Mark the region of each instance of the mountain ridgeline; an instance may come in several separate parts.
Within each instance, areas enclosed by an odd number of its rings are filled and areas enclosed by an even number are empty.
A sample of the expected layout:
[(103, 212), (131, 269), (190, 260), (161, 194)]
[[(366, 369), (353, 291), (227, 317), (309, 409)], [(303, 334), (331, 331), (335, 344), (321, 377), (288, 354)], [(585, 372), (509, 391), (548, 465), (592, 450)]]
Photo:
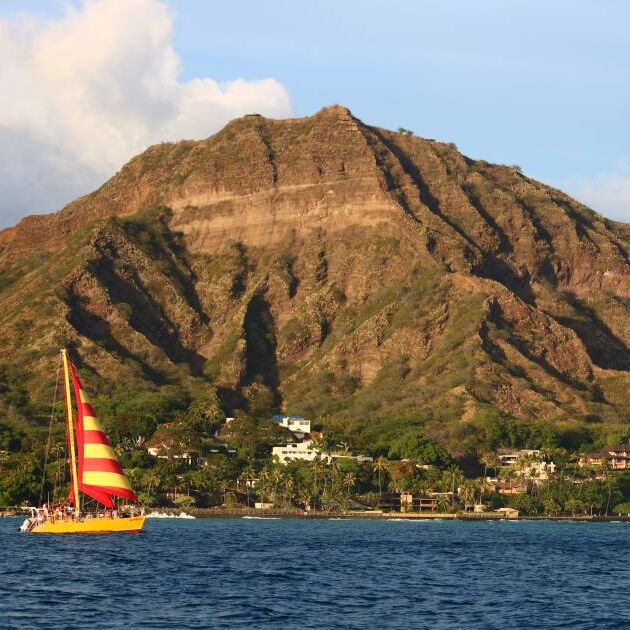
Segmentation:
[(562, 426), (577, 422), (620, 428), (630, 421), (630, 226), (607, 220), (563, 193), (526, 177), (517, 169), (468, 159), (452, 145), (368, 126), (338, 105), (301, 119), (271, 120), (255, 115), (234, 120), (210, 139), (155, 145), (133, 159), (99, 189), (51, 215), (27, 217), (15, 227), (0, 232), (0, 360), (22, 368), (31, 398), (49, 399), (54, 360), (60, 346), (68, 346), (89, 381), (104, 392), (124, 388), (144, 391), (172, 384), (195, 391), (217, 386), (226, 407), (263, 413), (271, 409), (302, 413), (374, 443), (415, 427), (457, 451), (488, 417)]

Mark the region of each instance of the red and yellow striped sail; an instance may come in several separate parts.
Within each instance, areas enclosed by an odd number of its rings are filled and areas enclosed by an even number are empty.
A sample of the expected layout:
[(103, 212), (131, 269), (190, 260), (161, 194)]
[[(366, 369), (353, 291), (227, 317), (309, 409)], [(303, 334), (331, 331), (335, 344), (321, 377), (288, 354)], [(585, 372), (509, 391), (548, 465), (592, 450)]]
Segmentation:
[(69, 360), (69, 364), (78, 410), (76, 419), (77, 449), (78, 468), (77, 475), (79, 490), (107, 507), (114, 507), (112, 497), (116, 496), (133, 501), (138, 501), (112, 448), (96, 417), (94, 410), (78, 378), (73, 364)]

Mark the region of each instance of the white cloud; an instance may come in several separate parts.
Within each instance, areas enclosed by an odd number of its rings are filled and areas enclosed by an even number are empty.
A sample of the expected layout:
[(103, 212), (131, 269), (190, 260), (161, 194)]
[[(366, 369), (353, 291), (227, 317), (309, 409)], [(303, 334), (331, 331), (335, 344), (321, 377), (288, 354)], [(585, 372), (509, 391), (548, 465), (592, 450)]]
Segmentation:
[(613, 173), (605, 173), (589, 178), (585, 178), (568, 182), (566, 187), (574, 197), (598, 212), (612, 219), (630, 223), (630, 173), (624, 171)]
[(99, 185), (135, 153), (156, 142), (208, 136), (234, 117), (255, 112), (270, 116), (287, 116), (292, 112), (287, 90), (275, 80), (218, 82), (208, 77), (184, 82), (179, 79), (181, 64), (172, 44), (173, 15), (159, 0), (85, 0), (78, 5), (69, 5), (62, 18), (45, 21), (22, 15), (10, 20), (0, 20), (0, 226), (11, 224), (24, 214), (51, 210)]

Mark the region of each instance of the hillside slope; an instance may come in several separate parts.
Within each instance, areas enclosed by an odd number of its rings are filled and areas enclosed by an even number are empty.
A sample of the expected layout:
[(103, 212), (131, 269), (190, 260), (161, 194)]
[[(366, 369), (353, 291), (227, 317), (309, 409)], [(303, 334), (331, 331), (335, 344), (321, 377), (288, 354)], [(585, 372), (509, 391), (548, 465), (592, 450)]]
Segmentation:
[(371, 434), (385, 419), (428, 424), (437, 439), (465, 439), (467, 422), (490, 410), (516, 418), (619, 423), (630, 421), (630, 227), (609, 221), (562, 193), (523, 176), (517, 169), (467, 159), (454, 146), (367, 126), (342, 107), (333, 105), (308, 118), (275, 121), (252, 115), (236, 120), (205, 141), (156, 145), (133, 159), (98, 190), (52, 215), (31, 217), (0, 233), (0, 358), (24, 367), (30, 376), (29, 387), (34, 397), (48, 396), (52, 361), (61, 344), (67, 345), (102, 390), (120, 387), (141, 389), (171, 383), (199, 389), (210, 383), (220, 387), (226, 405), (254, 410), (272, 407), (307, 413)]

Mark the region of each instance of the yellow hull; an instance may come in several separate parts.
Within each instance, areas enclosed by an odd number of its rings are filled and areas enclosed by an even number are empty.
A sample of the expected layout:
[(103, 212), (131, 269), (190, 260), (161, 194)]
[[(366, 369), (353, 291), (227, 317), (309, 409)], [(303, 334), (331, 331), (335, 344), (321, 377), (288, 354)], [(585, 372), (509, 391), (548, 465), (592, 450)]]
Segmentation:
[(89, 518), (82, 521), (65, 520), (49, 521), (33, 527), (29, 532), (36, 533), (63, 534), (98, 534), (118, 532), (123, 532), (136, 533), (142, 530), (146, 516), (135, 516), (127, 518)]

